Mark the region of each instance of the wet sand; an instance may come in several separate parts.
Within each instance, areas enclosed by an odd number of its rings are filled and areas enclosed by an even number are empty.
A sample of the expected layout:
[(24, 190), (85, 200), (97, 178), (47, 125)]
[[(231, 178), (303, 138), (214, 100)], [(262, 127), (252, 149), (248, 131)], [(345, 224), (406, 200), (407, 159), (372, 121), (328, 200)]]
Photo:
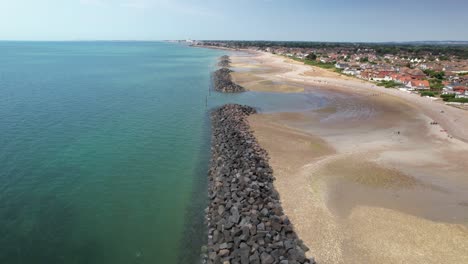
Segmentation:
[[(468, 144), (461, 140), (447, 136), (444, 125), (430, 125), (433, 113), (410, 99), (375, 90), (353, 88), (335, 83), (309, 84), (316, 79), (299, 82), (291, 77), (295, 68), (282, 58), (271, 61), (263, 55), (259, 57), (231, 57), (236, 67), (244, 70), (236, 73), (235, 80), (248, 89), (284, 92), (302, 92), (289, 87), (299, 87), (304, 92), (325, 91), (330, 92), (329, 105), (321, 110), (290, 113), (261, 114), (250, 117), (249, 121), (261, 145), (268, 151), (276, 179), (275, 186), (280, 194), (283, 207), (299, 235), (311, 249), (310, 254), (320, 263), (468, 263), (468, 165), (464, 161), (468, 155)], [(466, 117), (457, 112), (458, 122), (448, 123), (453, 133), (464, 136)], [(314, 69), (312, 78), (330, 78), (335, 74), (330, 72), (320, 73), (323, 69)], [(340, 82), (360, 82), (347, 77), (336, 77)]]
[(468, 143), (468, 111), (451, 106), (446, 105), (441, 101), (436, 101), (413, 94), (406, 93), (395, 89), (387, 89), (377, 86), (372, 83), (316, 67), (314, 67), (286, 58), (268, 53), (250, 52), (250, 53), (231, 57), (233, 67), (243, 70), (233, 73), (233, 79), (241, 85), (255, 91), (286, 92), (309, 92), (318, 89), (332, 90), (347, 93), (351, 93), (355, 95), (368, 96), (376, 95), (393, 97), (415, 106), (427, 116), (441, 124), (447, 131), (449, 135), (457, 138)]

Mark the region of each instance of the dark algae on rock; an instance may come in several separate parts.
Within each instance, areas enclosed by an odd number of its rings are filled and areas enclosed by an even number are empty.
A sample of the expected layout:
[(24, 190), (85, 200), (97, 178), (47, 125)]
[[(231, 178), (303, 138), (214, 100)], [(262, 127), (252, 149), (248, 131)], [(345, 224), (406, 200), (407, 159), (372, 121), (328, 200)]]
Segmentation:
[(233, 104), (228, 104), (213, 111), (211, 116), (212, 120), (212, 153), (211, 166), (209, 170), (209, 204), (206, 210), (206, 220), (208, 227), (208, 239), (203, 258), (203, 262), (212, 264), (217, 263), (265, 264), (278, 263), (284, 264), (315, 263), (313, 259), (307, 259), (304, 254), (308, 249), (297, 236), (287, 216), (283, 213), (278, 194), (273, 186), (273, 172), (268, 163), (267, 153), (259, 145), (253, 134), (247, 121), (247, 117), (256, 112), (254, 108)]
[(218, 65), (222, 67), (213, 73), (214, 89), (219, 92), (229, 93), (233, 93), (244, 92), (245, 88), (233, 82), (232, 79), (231, 72), (234, 72), (228, 68), (230, 65), (230, 61), (229, 57), (225, 55), (226, 56), (222, 56)]

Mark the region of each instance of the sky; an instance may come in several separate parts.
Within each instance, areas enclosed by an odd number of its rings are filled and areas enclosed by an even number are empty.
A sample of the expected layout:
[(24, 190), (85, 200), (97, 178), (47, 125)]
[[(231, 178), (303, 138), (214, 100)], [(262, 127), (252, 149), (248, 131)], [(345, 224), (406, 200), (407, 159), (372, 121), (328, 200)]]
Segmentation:
[(176, 0), (0, 0), (0, 40), (162, 40), (183, 39), (206, 40), (260, 40), (335, 41), (380, 42), (387, 41), (456, 40), (468, 40), (468, 0), (373, 0)]

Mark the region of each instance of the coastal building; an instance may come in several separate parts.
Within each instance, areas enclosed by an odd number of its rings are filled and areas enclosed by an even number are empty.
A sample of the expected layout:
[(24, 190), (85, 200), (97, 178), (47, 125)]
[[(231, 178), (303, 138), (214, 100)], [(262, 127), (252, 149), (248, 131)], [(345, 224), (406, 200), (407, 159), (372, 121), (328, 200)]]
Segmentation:
[(454, 93), (456, 94), (456, 98), (468, 98), (468, 86), (455, 86), (453, 89)]
[(319, 61), (323, 63), (328, 63), (332, 61), (332, 59), (328, 57), (323, 57), (319, 58)]
[(457, 82), (451, 82), (453, 83), (448, 83), (444, 86), (443, 90), (443, 94), (456, 94), (455, 90), (453, 89), (456, 87), (462, 87), (463, 85), (461, 83)]
[(392, 80), (399, 83), (405, 84), (411, 81), (413, 79), (409, 76), (407, 76), (403, 74), (395, 73), (390, 75), (391, 80)]
[(378, 71), (380, 72), (376, 72), (378, 73), (374, 75), (373, 80), (378, 81), (387, 81), (391, 80), (390, 75), (394, 72), (384, 71)]
[(409, 89), (420, 90), (426, 90), (430, 89), (430, 86), (429, 81), (425, 80), (412, 80), (406, 83), (406, 87), (411, 88)]
[(349, 68), (349, 64), (341, 63), (336, 63), (335, 66), (335, 68), (340, 69), (345, 69)]
[(416, 80), (424, 80), (426, 77), (425, 73), (421, 70), (419, 69), (415, 69), (405, 68), (400, 71), (400, 72), (405, 75), (411, 77), (411, 79)]
[(362, 73), (359, 70), (351, 68), (347, 68), (341, 73), (354, 76), (358, 76)]

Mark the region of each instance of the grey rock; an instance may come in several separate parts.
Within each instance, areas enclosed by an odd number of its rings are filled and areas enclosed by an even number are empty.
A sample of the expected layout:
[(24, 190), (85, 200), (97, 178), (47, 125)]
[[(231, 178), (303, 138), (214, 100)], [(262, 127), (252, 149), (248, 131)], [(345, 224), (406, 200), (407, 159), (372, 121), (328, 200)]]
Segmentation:
[[(274, 188), (272, 170), (268, 163), (267, 153), (261, 148), (253, 135), (246, 119), (248, 115), (255, 113), (255, 109), (248, 107), (236, 105), (226, 105), (219, 108), (212, 113), (212, 153), (211, 166), (209, 170), (209, 205), (205, 211), (205, 218), (208, 230), (207, 252), (203, 253), (204, 263), (228, 263), (232, 264), (259, 263), (281, 263), (285, 264), (306, 263), (310, 262), (305, 256), (304, 252), (308, 249), (298, 238), (289, 220), (282, 210), (278, 194)], [(221, 80), (221, 84), (226, 85), (225, 80)]]
[(270, 264), (274, 263), (275, 260), (274, 259), (272, 256), (265, 252), (263, 252), (260, 256), (261, 264)]
[(218, 254), (219, 257), (224, 257), (229, 255), (230, 251), (226, 249), (223, 249), (219, 251)]

